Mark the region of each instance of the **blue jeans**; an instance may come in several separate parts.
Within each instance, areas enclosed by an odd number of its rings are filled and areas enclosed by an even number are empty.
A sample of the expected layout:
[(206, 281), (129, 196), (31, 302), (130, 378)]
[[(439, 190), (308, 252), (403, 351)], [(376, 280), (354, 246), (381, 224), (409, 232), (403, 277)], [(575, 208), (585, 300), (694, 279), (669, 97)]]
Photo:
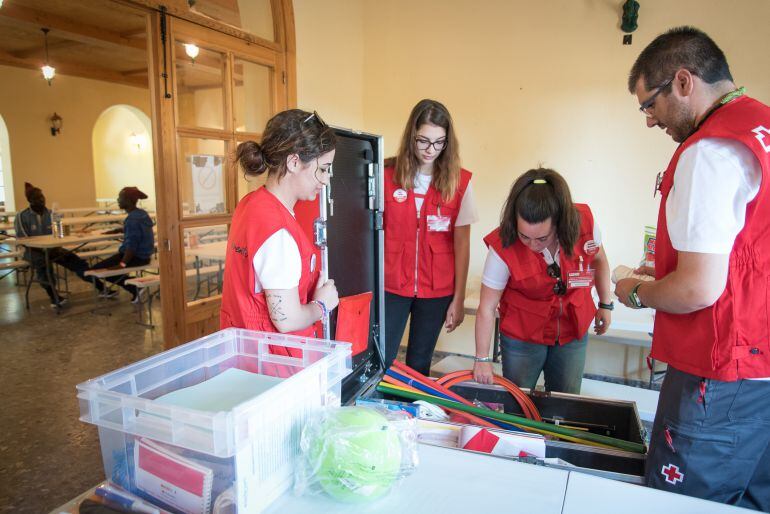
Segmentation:
[(579, 395), (585, 363), (588, 336), (587, 332), (582, 338), (552, 346), (526, 342), (513, 339), (501, 333), (501, 340), (503, 375), (520, 387), (534, 389), (541, 371), (545, 373), (545, 390), (564, 392)]

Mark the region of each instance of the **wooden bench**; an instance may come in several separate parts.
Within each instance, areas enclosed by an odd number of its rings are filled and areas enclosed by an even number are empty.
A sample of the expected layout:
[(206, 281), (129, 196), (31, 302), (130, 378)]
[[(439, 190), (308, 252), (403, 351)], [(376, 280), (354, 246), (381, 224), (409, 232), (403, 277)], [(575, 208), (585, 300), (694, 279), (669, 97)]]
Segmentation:
[[(147, 306), (147, 316), (148, 322), (144, 322), (141, 304), (138, 308), (138, 324), (152, 328), (154, 328), (152, 313), (152, 304), (155, 293), (150, 288), (160, 286), (160, 275), (146, 275), (144, 276), (136, 277), (126, 280), (125, 284), (133, 286), (137, 288), (137, 293), (140, 299), (140, 303)], [(142, 300), (143, 296), (146, 296), (146, 300)]]
[[(9, 273), (20, 270), (25, 269), (29, 267), (29, 263), (26, 261), (17, 259), (9, 262), (0, 262), (0, 271), (9, 271)], [(3, 278), (6, 276), (8, 275), (4, 275)]]
[[(84, 276), (91, 278), (94, 285), (94, 303), (97, 304), (99, 295), (99, 291), (96, 287), (96, 279), (105, 279), (113, 277), (135, 274), (141, 276), (142, 273), (148, 271), (153, 271), (157, 274), (158, 264), (156, 261), (152, 261), (146, 265), (121, 268), (108, 268), (85, 271)], [(93, 311), (97, 311), (96, 306)]]
[[(146, 275), (144, 276), (136, 277), (126, 280), (125, 284), (133, 286), (137, 288), (137, 293), (140, 297), (140, 303), (147, 305), (147, 317), (148, 323), (144, 321), (141, 307), (138, 311), (139, 320), (138, 324), (154, 328), (152, 316), (152, 304), (155, 293), (151, 288), (160, 286), (160, 275)], [(197, 299), (200, 288), (200, 279), (203, 277), (208, 277), (219, 274), (221, 268), (215, 265), (203, 267), (186, 269), (185, 274), (186, 278), (196, 277), (197, 280), (196, 287), (195, 299)]]
[(0, 277), (0, 281), (9, 275), (16, 274), (16, 285), (22, 285), (19, 279), (20, 273), (25, 273), (25, 283), (29, 283), (29, 278), (26, 274), (30, 268), (28, 261), (17, 259), (6, 262), (0, 262), (0, 272), (6, 272)]
[(89, 260), (101, 257), (109, 256), (118, 253), (118, 247), (110, 247), (112, 248), (107, 248), (85, 251), (86, 252), (81, 251), (75, 252), (77, 256), (82, 259)]
[(117, 248), (119, 247), (114, 240), (109, 240), (103, 241), (92, 242), (77, 246), (77, 251), (83, 251), (98, 250), (108, 248)]
[(0, 259), (12, 259), (17, 260), (24, 255), (24, 252), (19, 250), (16, 250), (12, 251), (0, 251)]
[(108, 268), (85, 271), (84, 276), (102, 279), (134, 273), (139, 273), (152, 270), (157, 271), (158, 267), (158, 262), (152, 261), (146, 265), (121, 268)]
[[(224, 269), (224, 264), (220, 265), (216, 265), (202, 266), (198, 268), (190, 268), (185, 270), (185, 274), (186, 278), (196, 277), (196, 287), (193, 299), (198, 299), (200, 295), (200, 291), (202, 283), (202, 279), (206, 279), (210, 296), (211, 291), (210, 278), (215, 275), (218, 276)], [(221, 288), (219, 277), (218, 279), (217, 284), (217, 291), (220, 292)]]

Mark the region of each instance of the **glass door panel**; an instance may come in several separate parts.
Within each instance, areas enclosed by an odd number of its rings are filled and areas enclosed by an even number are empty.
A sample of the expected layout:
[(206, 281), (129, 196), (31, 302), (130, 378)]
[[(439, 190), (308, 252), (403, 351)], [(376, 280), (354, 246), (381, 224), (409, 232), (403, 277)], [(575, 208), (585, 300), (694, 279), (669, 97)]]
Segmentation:
[(227, 165), (226, 160), (225, 141), (195, 137), (179, 137), (179, 150), (178, 155), (181, 210), (183, 217), (217, 214), (226, 213), (226, 173)]
[(224, 2), (220, 0), (196, 0), (191, 10), (241, 29), (254, 35), (274, 42), (273, 14), (270, 0), (233, 0)]
[[(206, 49), (184, 41), (176, 41), (174, 47), (178, 126), (220, 129), (225, 129), (224, 88), (226, 56), (222, 53)], [(196, 51), (185, 45), (193, 45), (197, 50), (197, 55), (193, 58)]]
[(271, 105), (272, 93), (272, 78), (273, 70), (268, 67), (235, 57), (233, 69), (233, 101), (234, 127), (237, 132), (246, 132), (257, 133), (261, 132), (272, 115)]

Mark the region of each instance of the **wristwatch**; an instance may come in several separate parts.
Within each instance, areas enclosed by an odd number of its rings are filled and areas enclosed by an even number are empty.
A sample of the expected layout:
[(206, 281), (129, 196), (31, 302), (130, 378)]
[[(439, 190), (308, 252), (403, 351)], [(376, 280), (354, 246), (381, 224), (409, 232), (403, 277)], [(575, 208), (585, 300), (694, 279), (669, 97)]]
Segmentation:
[(638, 290), (640, 286), (643, 282), (641, 281), (634, 286), (629, 294), (628, 299), (631, 304), (631, 308), (638, 309), (644, 308), (646, 307), (641, 301), (638, 294)]
[(492, 358), (487, 356), (488, 357), (474, 357), (474, 361), (477, 362), (492, 362)]
[(598, 308), (603, 309), (610, 311), (614, 311), (614, 302), (611, 301), (609, 304), (604, 303), (600, 301), (599, 303), (598, 301)]

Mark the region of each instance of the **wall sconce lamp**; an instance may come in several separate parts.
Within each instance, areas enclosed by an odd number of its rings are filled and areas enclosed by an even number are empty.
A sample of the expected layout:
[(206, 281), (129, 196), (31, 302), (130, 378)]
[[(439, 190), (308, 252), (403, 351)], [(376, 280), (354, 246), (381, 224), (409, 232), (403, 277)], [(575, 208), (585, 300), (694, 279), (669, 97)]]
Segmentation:
[(47, 38), (49, 30), (48, 28), (42, 28), (41, 30), (44, 34), (45, 58), (44, 64), (41, 68), (42, 73), (49, 86), (51, 85), (51, 82), (55, 76), (55, 68), (49, 65), (48, 46), (48, 40)]
[(55, 112), (49, 119), (51, 125), (50, 129), (51, 135), (55, 137), (56, 135), (60, 133), (63, 121), (62, 117)]
[(200, 50), (200, 48), (194, 44), (188, 43), (190, 44), (184, 44), (185, 52), (191, 59), (192, 61), (193, 66), (196, 58), (199, 54)]
[(146, 138), (144, 133), (139, 134), (132, 132), (129, 136), (128, 140), (130, 147), (136, 151), (137, 153), (142, 151), (146, 145)]

